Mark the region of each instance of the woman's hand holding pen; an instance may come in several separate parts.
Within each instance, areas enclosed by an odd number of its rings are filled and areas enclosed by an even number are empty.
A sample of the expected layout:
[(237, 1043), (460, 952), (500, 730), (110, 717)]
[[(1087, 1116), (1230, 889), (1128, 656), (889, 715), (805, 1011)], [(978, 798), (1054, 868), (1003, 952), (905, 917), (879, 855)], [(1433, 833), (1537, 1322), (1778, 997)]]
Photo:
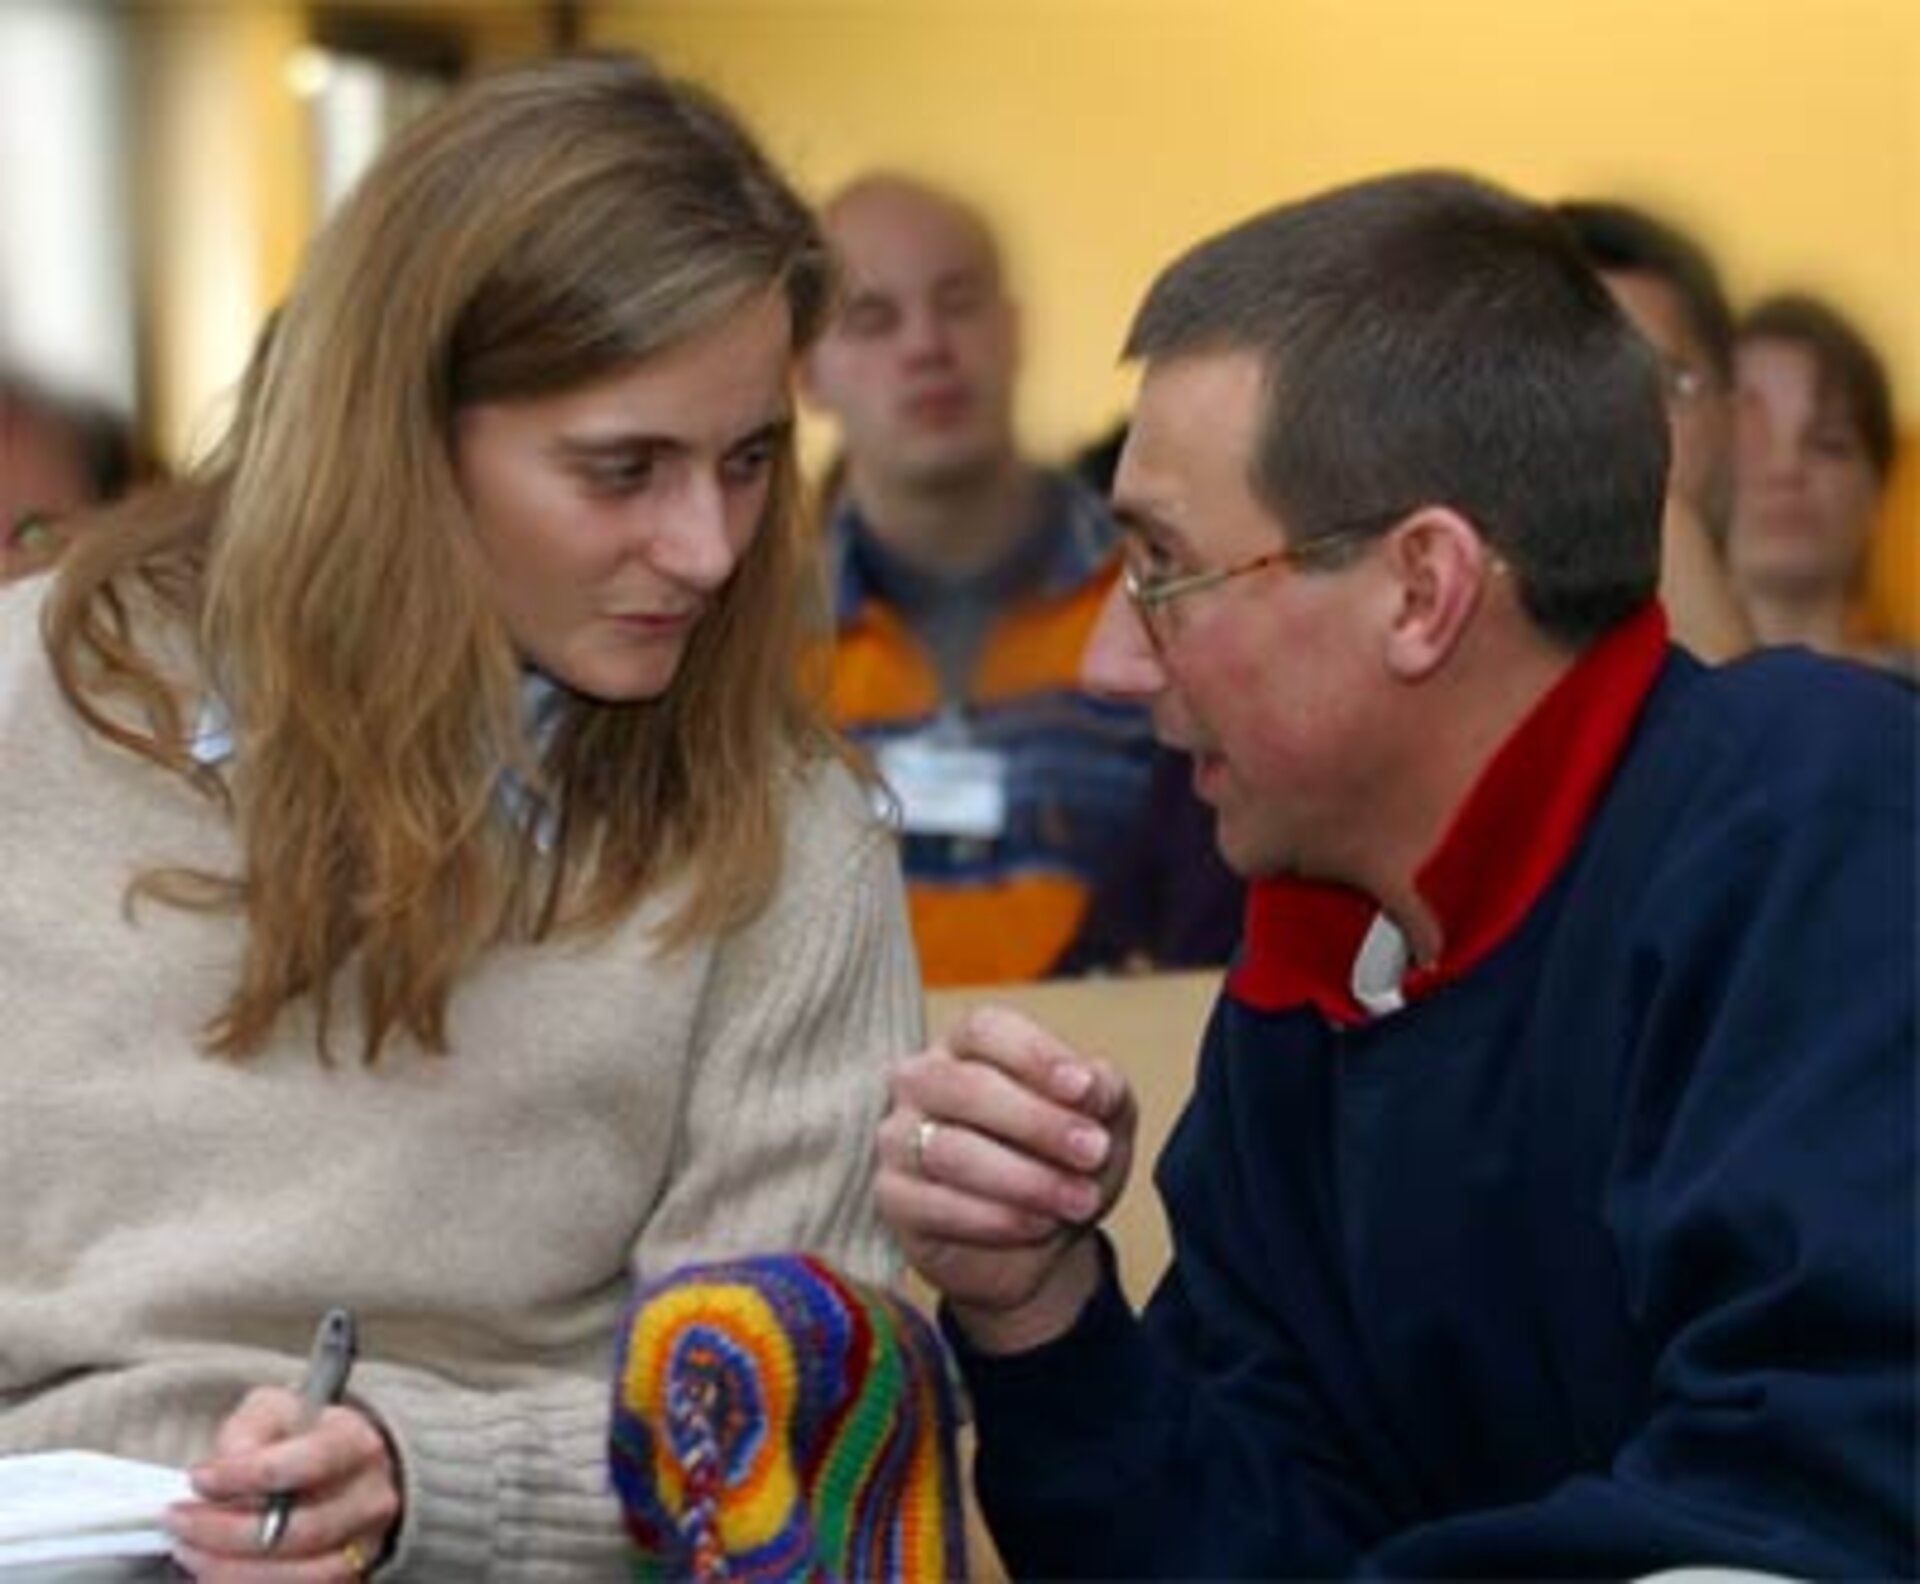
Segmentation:
[[(363, 1577), (386, 1550), (401, 1516), (401, 1497), (393, 1454), (383, 1434), (369, 1417), (351, 1406), (326, 1407), (311, 1423), (300, 1393), (278, 1387), (254, 1389), (221, 1427), (212, 1456), (189, 1472), (200, 1501), (175, 1508), (167, 1525), (178, 1542), (174, 1560), (192, 1577), (219, 1583), (258, 1580), (268, 1584), (331, 1584)], [(261, 1513), (273, 1494), (295, 1497), (283, 1536), (270, 1552), (261, 1547)]]

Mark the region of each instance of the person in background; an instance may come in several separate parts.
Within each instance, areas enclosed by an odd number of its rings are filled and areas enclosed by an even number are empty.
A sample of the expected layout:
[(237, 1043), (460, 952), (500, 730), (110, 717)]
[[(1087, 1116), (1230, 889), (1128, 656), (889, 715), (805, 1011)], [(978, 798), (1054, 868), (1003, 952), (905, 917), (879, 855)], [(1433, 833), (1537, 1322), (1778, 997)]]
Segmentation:
[(1631, 1577), (1690, 1566), (1808, 1577), (1915, 1577), (1916, 1527), (1916, 975), (1920, 946), (1915, 697), (1892, 680), (1793, 648), (1710, 668), (1670, 642), (1656, 593), (1669, 435), (1659, 369), (1550, 212), (1466, 177), (1428, 173), (1369, 180), (1256, 216), (1187, 252), (1153, 283), (1127, 340), (1144, 373), (1114, 492), (1129, 568), (1088, 649), (1090, 683), (1151, 705), (1160, 738), (1191, 750), (1226, 860), (1251, 880), (1247, 934), (1205, 1036), (1195, 1092), (1157, 1167), (1173, 1259), (1142, 1317), (1127, 1306), (1099, 1226), (1131, 1170), (1136, 1102), (1120, 1075), (1009, 1008), (981, 1007), (895, 1071), (875, 1191), (911, 1262), (938, 1291), (974, 1407), (979, 1498), (1014, 1577)]
[(1144, 710), (1092, 698), (1077, 682), (1086, 637), (1118, 572), (1113, 525), (1101, 499), (1067, 475), (1042, 469), (1022, 455), (1014, 430), (1020, 332), (995, 236), (980, 212), (959, 198), (905, 174), (860, 177), (825, 204), (824, 222), (847, 279), (838, 312), (803, 366), (806, 391), (839, 427), (845, 483), (828, 525), (836, 619), (831, 679), (836, 720), (873, 755), (898, 809), (912, 920), (925, 980), (933, 986), (1040, 978), (1056, 970), (1086, 920), (1091, 889), (1109, 854), (1132, 836), (1146, 786), (1151, 740)]
[(1895, 454), (1894, 406), (1884, 364), (1859, 331), (1832, 305), (1807, 294), (1786, 294), (1766, 299), (1740, 322), (1736, 358), (1739, 409), (1737, 487), (1728, 551), (1734, 583), (1762, 643), (1794, 643), (1916, 674), (1916, 655), (1861, 630), (1856, 619), (1860, 589)]
[(1660, 360), (1671, 438), (1668, 507), (1663, 524), (1661, 592), (1679, 641), (1710, 662), (1728, 659), (1750, 648), (1753, 638), (1729, 583), (1718, 545), (1724, 542), (1732, 492), (1732, 314), (1718, 274), (1704, 248), (1676, 227), (1643, 209), (1615, 201), (1580, 199), (1558, 203), (1556, 210), (1626, 316), (1655, 349)]
[[(0, 598), (0, 1313), (0, 1453), (79, 1446), (189, 1467), (196, 1498), (169, 1513), (175, 1563), (202, 1580), (607, 1580), (631, 1566), (606, 1462), (615, 1333), (633, 1288), (695, 1260), (805, 1251), (869, 1282), (898, 1270), (868, 1193), (883, 1060), (917, 1039), (920, 995), (893, 846), (815, 701), (800, 689), (819, 586), (798, 504), (790, 371), (828, 309), (831, 259), (810, 210), (720, 104), (632, 59), (583, 56), (530, 64), (472, 84), (403, 132), (314, 245), (247, 382), (222, 449), (194, 475), (127, 501), (75, 535), (58, 570)], [(305, 1427), (292, 1385), (319, 1315), (338, 1304), (359, 1314), (361, 1355), (345, 1401)], [(295, 1497), (283, 1545), (261, 1552), (261, 1504), (275, 1490)]]
[(1158, 746), (1152, 760), (1146, 796), (1131, 839), (1113, 851), (1094, 889), (1082, 929), (1060, 964), (1062, 974), (1177, 972), (1221, 967), (1230, 960), (1241, 935), (1245, 896), (1244, 883), (1223, 862), (1214, 842), (1214, 812), (1193, 793), (1194, 760), (1185, 752)]
[(97, 404), (61, 397), (39, 383), (0, 369), (0, 584), (50, 566), (63, 544), (67, 520), (87, 507), (117, 498), (140, 474), (128, 423)]

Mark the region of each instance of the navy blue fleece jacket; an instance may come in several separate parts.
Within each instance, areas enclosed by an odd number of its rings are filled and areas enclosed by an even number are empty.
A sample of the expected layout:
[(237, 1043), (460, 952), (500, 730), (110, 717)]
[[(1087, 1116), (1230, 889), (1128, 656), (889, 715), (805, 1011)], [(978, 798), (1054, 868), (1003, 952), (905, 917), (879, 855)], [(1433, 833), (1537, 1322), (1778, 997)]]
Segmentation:
[[(1019, 1577), (1625, 1576), (1711, 1563), (1806, 1576), (1916, 1576), (1916, 850), (1914, 694), (1854, 668), (1778, 651), (1712, 673), (1674, 651), (1635, 696), (1619, 742), (1527, 904), (1460, 972), (1439, 975), (1400, 1012), (1370, 1020), (1300, 993), (1281, 960), (1298, 946), (1258, 922), (1206, 1034), (1195, 1094), (1157, 1170), (1176, 1246), (1171, 1271), (1138, 1321), (1110, 1280), (1068, 1336), (1028, 1354), (989, 1360), (958, 1344), (979, 1416), (981, 1500), (1007, 1562)], [(1567, 734), (1547, 731), (1496, 771), (1507, 794), (1550, 796)], [(1453, 878), (1514, 864), (1492, 820)]]

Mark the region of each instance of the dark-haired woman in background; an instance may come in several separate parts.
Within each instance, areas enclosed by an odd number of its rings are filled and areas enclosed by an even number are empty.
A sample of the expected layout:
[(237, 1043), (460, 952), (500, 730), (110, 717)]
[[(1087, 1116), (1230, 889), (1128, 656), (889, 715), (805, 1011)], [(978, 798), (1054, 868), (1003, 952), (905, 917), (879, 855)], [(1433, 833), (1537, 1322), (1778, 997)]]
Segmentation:
[(1730, 572), (1758, 639), (1765, 644), (1793, 643), (1915, 674), (1915, 652), (1885, 644), (1857, 624), (1858, 599), (1895, 454), (1895, 424), (1890, 386), (1881, 360), (1859, 331), (1833, 306), (1807, 294), (1786, 294), (1762, 301), (1739, 322), (1736, 354), (1737, 427), (1735, 500), (1728, 545)]

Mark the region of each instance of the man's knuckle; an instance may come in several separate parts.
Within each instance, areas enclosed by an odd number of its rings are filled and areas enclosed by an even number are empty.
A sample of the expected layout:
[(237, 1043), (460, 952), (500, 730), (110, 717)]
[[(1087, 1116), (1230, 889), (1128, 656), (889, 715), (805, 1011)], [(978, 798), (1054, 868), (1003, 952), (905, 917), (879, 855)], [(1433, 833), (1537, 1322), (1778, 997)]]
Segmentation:
[(989, 1036), (992, 1026), (992, 1009), (987, 1007), (974, 1007), (965, 1011), (954, 1026), (952, 1042), (957, 1049), (968, 1049), (976, 1047)]

